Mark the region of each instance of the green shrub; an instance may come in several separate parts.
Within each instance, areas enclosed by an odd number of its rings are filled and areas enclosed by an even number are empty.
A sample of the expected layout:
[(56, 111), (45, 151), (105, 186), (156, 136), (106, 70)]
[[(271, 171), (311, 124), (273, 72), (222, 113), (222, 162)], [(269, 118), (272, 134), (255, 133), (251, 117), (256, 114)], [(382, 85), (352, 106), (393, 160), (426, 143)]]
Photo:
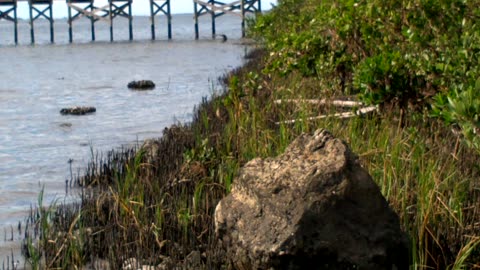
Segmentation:
[[(264, 40), (268, 51), (267, 63), (264, 74), (280, 73), (284, 76), (296, 71), (304, 76), (317, 78), (319, 83), (317, 96), (322, 96), (328, 91), (346, 94), (356, 94), (368, 104), (392, 104), (405, 110), (430, 111), (429, 115), (438, 116), (442, 115), (442, 119), (455, 122), (465, 129), (466, 138), (475, 138), (469, 135), (476, 130), (472, 125), (473, 118), (464, 116), (462, 112), (447, 112), (456, 108), (467, 99), (472, 98), (472, 94), (461, 94), (462, 90), (475, 89), (474, 82), (480, 75), (480, 26), (478, 22), (480, 1), (424, 0), (389, 1), (377, 0), (349, 0), (337, 1), (305, 0), (297, 1), (279, 1), (278, 7), (257, 19), (257, 23), (251, 32), (253, 36)], [(444, 106), (447, 99), (450, 105)]]
[(463, 85), (459, 85), (450, 92), (447, 96), (441, 95), (437, 96), (432, 111), (433, 115), (443, 118), (444, 121), (449, 124), (456, 124), (464, 137), (468, 145), (480, 152), (480, 78), (473, 87), (471, 83), (466, 87)]

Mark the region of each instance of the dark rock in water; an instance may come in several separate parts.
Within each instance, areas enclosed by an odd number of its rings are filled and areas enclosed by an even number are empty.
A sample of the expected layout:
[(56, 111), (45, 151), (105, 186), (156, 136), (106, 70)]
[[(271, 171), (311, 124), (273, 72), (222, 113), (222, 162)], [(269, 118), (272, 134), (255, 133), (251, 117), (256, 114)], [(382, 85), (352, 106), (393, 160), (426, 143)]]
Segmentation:
[(218, 35), (214, 35), (215, 40), (217, 37), (221, 37), (222, 41), (222, 42), (226, 42), (228, 39), (226, 35), (224, 34), (216, 34)]
[(128, 88), (136, 90), (150, 90), (155, 88), (155, 84), (150, 80), (141, 80), (137, 81), (133, 81), (127, 84)]
[(62, 128), (71, 128), (72, 127), (72, 123), (62, 123), (58, 125)]
[(60, 113), (64, 115), (83, 115), (96, 112), (96, 108), (94, 107), (81, 107), (77, 106), (77, 107), (68, 108), (64, 108), (60, 110)]
[(303, 134), (286, 149), (285, 153), (275, 158), (255, 159), (247, 163), (233, 183), (231, 193), (217, 205), (215, 213), (215, 231), (228, 255), (228, 259), (235, 269), (409, 269), (409, 244), (406, 234), (401, 231), (398, 216), (393, 212), (366, 170), (361, 167), (357, 158), (343, 141), (335, 138), (326, 130), (318, 130), (313, 135)]

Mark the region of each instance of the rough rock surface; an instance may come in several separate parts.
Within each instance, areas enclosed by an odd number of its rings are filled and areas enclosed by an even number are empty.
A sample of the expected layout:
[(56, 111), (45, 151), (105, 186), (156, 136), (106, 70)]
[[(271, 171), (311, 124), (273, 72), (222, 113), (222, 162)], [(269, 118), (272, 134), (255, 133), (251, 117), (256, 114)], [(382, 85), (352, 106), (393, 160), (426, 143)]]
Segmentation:
[(83, 115), (96, 112), (96, 108), (94, 107), (89, 107), (75, 106), (77, 107), (66, 108), (62, 108), (59, 112), (63, 115)]
[(367, 172), (359, 164), (357, 158), (343, 141), (335, 138), (325, 130), (318, 130), (313, 135), (303, 134), (286, 149), (285, 153), (275, 158), (261, 159), (257, 158), (247, 163), (233, 183), (231, 193), (218, 204), (215, 213), (215, 224), (217, 236), (227, 251), (229, 261), (235, 269), (408, 269), (409, 257), (407, 236), (400, 230), (398, 217), (392, 210)]
[(159, 140), (153, 139), (148, 139), (146, 140), (145, 140), (140, 149), (144, 152), (144, 158), (146, 163), (152, 163), (158, 158), (158, 154), (160, 150), (161, 144)]
[(127, 87), (131, 89), (140, 90), (150, 90), (155, 88), (155, 85), (153, 81), (149, 80), (140, 80), (138, 81), (132, 81), (128, 83)]

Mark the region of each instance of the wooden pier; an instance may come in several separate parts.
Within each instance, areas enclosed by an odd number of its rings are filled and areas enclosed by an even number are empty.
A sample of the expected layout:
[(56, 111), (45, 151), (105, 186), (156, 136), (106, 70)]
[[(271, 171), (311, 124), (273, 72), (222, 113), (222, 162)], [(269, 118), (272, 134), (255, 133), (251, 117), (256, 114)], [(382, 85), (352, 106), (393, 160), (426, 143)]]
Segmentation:
[[(198, 18), (203, 15), (210, 14), (211, 18), (212, 38), (216, 38), (216, 30), (215, 19), (226, 14), (230, 14), (240, 16), (242, 20), (241, 25), (242, 33), (242, 37), (246, 36), (245, 35), (245, 17), (248, 12), (253, 13), (261, 12), (261, 4), (260, 0), (239, 0), (229, 3), (222, 2), (214, 0), (208, 0), (207, 2), (200, 0), (194, 0), (194, 10), (195, 32), (195, 38), (198, 39), (199, 37)], [(223, 36), (224, 40), (227, 37)]]
[(82, 17), (88, 18), (91, 22), (91, 29), (92, 41), (95, 41), (95, 22), (100, 21), (104, 21), (110, 25), (110, 41), (114, 41), (113, 23), (113, 19), (119, 16), (122, 17), (127, 18), (129, 22), (129, 40), (133, 40), (132, 17), (132, 10), (131, 8), (132, 0), (109, 0), (107, 6), (98, 7), (94, 6), (94, 0), (67, 0), (68, 12), (69, 36), (69, 42), (73, 43), (73, 22)]
[(34, 26), (34, 21), (42, 17), (48, 20), (50, 24), (50, 40), (52, 44), (54, 41), (54, 33), (53, 24), (54, 22), (53, 17), (52, 0), (29, 0), (29, 11), (31, 30), (31, 44), (35, 43)]
[[(132, 4), (133, 0), (108, 0), (108, 4), (100, 7), (94, 5), (94, 0), (66, 0), (68, 11), (68, 20), (69, 42), (73, 43), (73, 23), (80, 18), (84, 17), (90, 20), (91, 30), (91, 39), (95, 42), (95, 22), (104, 22), (110, 25), (110, 41), (114, 40), (113, 22), (115, 18), (119, 17), (126, 18), (129, 24), (129, 40), (133, 40), (132, 17)], [(193, 0), (194, 8), (194, 17), (195, 39), (199, 38), (198, 18), (209, 13), (211, 17), (212, 34), (212, 38), (216, 38), (215, 19), (226, 14), (231, 14), (242, 17), (241, 25), (243, 38), (245, 35), (245, 17), (247, 13), (254, 13), (261, 12), (261, 0), (238, 0), (228, 3), (215, 0)], [(54, 44), (54, 33), (53, 0), (0, 0), (0, 20), (6, 20), (13, 23), (14, 41), (18, 45), (18, 32), (17, 1), (28, 1), (29, 8), (30, 28), (31, 43), (35, 44), (35, 31), (34, 22), (40, 18), (46, 19), (50, 25), (50, 41)], [(150, 5), (151, 33), (152, 40), (155, 40), (155, 16), (162, 14), (166, 16), (167, 22), (168, 39), (172, 39), (172, 22), (170, 0), (148, 0)]]
[(150, 0), (151, 22), (151, 30), (152, 40), (155, 40), (155, 23), (154, 19), (157, 14), (161, 12), (162, 13), (167, 17), (167, 21), (168, 39), (172, 39), (172, 34), (171, 15), (170, 0), (159, 0), (161, 1)]

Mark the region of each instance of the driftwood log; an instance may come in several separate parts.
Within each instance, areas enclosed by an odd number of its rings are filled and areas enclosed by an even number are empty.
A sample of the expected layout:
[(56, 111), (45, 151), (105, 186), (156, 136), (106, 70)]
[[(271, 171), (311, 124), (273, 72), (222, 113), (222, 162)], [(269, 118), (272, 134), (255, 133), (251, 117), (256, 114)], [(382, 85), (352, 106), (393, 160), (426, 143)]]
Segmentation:
[(309, 121), (327, 118), (329, 117), (340, 118), (349, 118), (362, 115), (373, 112), (378, 111), (378, 106), (370, 106), (364, 107), (364, 103), (357, 101), (342, 100), (312, 99), (289, 99), (279, 100), (281, 99), (273, 101), (276, 104), (288, 103), (297, 104), (308, 104), (329, 105), (337, 107), (356, 108), (356, 110), (347, 112), (338, 113), (308, 117), (304, 119), (293, 119), (277, 122), (276, 123), (277, 125), (282, 124), (292, 124), (304, 120)]

